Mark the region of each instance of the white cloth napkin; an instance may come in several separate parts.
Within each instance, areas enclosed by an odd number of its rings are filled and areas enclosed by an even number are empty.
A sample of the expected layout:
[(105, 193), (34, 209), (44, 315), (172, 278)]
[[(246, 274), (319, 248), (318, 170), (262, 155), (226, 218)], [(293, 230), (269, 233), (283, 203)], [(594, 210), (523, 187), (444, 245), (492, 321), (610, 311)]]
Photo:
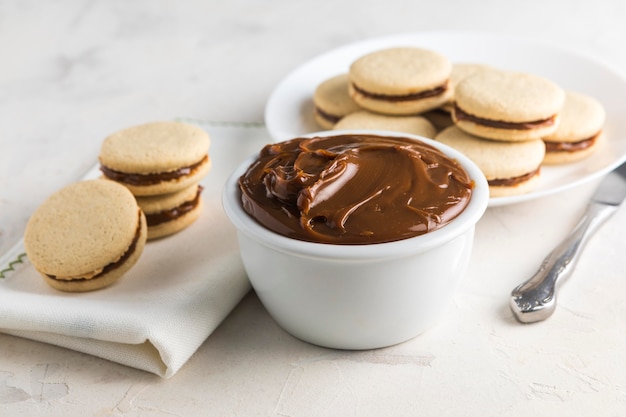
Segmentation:
[[(239, 163), (270, 140), (264, 128), (252, 126), (224, 126), (204, 124), (211, 137), (212, 170), (203, 181), (204, 212), (195, 223), (177, 234), (158, 240), (148, 242), (137, 264), (113, 286), (89, 293), (64, 293), (50, 288), (38, 274), (25, 256), (22, 241), (0, 258), (0, 332), (53, 344), (100, 357), (129, 366), (145, 370), (166, 378), (175, 374), (238, 303), (250, 288), (239, 254), (235, 231), (223, 212), (221, 204), (221, 191), (226, 178)], [(84, 178), (96, 178), (99, 173), (96, 165)]]

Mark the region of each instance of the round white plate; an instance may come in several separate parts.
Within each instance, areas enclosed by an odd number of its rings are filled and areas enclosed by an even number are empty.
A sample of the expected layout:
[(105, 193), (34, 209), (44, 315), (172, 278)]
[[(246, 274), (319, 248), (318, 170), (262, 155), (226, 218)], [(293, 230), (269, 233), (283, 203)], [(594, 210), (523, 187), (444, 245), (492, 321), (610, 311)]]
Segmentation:
[(626, 97), (626, 80), (621, 74), (596, 60), (573, 51), (523, 38), (471, 32), (422, 32), (381, 37), (350, 44), (330, 51), (311, 60), (295, 70), (279, 83), (270, 96), (265, 109), (265, 124), (273, 140), (280, 141), (320, 130), (313, 118), (312, 95), (318, 84), (331, 76), (348, 71), (349, 66), (355, 59), (368, 52), (394, 46), (416, 46), (435, 50), (445, 55), (453, 62), (474, 62), (488, 64), (499, 68), (533, 73), (550, 79), (566, 89), (588, 94), (599, 100), (605, 107), (607, 114), (605, 129), (606, 140), (592, 156), (583, 161), (567, 165), (542, 167), (542, 175), (538, 188), (525, 195), (490, 198), (490, 207), (526, 201), (558, 192), (579, 185), (603, 175), (626, 160), (626, 118), (622, 114)]

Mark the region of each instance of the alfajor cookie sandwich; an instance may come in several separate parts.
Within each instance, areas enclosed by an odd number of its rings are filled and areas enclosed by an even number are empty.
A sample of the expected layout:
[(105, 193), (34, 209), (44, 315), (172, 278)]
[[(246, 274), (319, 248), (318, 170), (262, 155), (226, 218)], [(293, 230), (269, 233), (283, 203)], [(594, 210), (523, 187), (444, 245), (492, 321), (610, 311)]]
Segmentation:
[(507, 141), (537, 139), (550, 135), (557, 129), (559, 122), (559, 115), (564, 102), (565, 93), (558, 85), (542, 77), (526, 73), (494, 70), (492, 71), (481, 71), (465, 78), (456, 86), (454, 96), (455, 104), (452, 114), (455, 124), (464, 131), (480, 137)]
[(545, 164), (558, 164), (578, 161), (590, 155), (596, 150), (601, 139), (605, 120), (605, 110), (601, 103), (594, 98), (577, 92), (567, 92), (564, 105), (561, 114), (561, 119), (557, 131), (543, 138), (546, 146)]
[(375, 112), (394, 115), (418, 114), (438, 107), (447, 102), (451, 96), (451, 91), (449, 87), (449, 79), (451, 71), (451, 63), (445, 56), (430, 50), (412, 47), (398, 47), (374, 51), (359, 58), (352, 63), (349, 69), (349, 92), (354, 101), (363, 108)]
[(427, 119), (421, 116), (396, 116), (373, 113), (365, 110), (361, 110), (346, 116), (334, 126), (334, 130), (353, 130), (357, 129), (374, 130), (382, 130), (395, 131), (413, 134), (428, 138), (435, 138), (436, 130), (432, 123)]
[(172, 193), (154, 196), (136, 197), (139, 206), (145, 214), (148, 230), (148, 239), (150, 240), (159, 238), (173, 234), (182, 230), (190, 225), (197, 220), (201, 213), (203, 208), (203, 201), (201, 195), (203, 188), (199, 185), (193, 185), (182, 190)]
[(210, 170), (211, 162), (208, 152), (210, 141), (208, 134), (203, 129), (190, 124), (166, 121), (148, 123), (124, 129), (109, 136), (102, 142), (99, 158), (102, 174), (107, 178), (125, 185), (134, 195), (140, 196), (164, 194), (181, 190), (199, 182)]
[(325, 129), (330, 129), (345, 116), (361, 108), (353, 101), (348, 92), (348, 85), (349, 83), (347, 74), (339, 74), (324, 81), (317, 86), (313, 96), (314, 110), (314, 117), (319, 126)]
[(61, 291), (78, 292), (96, 290), (113, 284), (135, 264), (142, 254), (147, 237), (147, 230), (145, 216), (137, 204), (135, 198), (127, 188), (115, 182), (101, 179), (75, 183), (65, 187), (49, 196), (37, 209), (28, 221), (24, 236), (25, 250), (29, 260), (50, 286)]
[(488, 181), (491, 197), (498, 197), (522, 194), (532, 191), (536, 186), (540, 178), (540, 166), (543, 160), (545, 152), (545, 147), (541, 139), (536, 139), (525, 141), (514, 141), (510, 142), (489, 140), (472, 135), (452, 125), (439, 133), (434, 139), (458, 150), (475, 162), (484, 174)]

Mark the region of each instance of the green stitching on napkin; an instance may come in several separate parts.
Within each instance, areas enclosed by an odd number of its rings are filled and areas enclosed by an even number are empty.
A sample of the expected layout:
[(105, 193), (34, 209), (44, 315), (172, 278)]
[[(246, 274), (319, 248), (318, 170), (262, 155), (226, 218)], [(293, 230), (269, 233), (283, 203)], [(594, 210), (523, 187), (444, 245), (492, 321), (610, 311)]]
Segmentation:
[(4, 268), (5, 269), (0, 270), (0, 279), (2, 279), (6, 278), (6, 273), (13, 271), (15, 271), (14, 266), (18, 264), (20, 264), (24, 262), (24, 258), (26, 258), (26, 253), (20, 253), (14, 261), (9, 262), (8, 267)]
[(263, 122), (255, 122), (233, 121), (223, 121), (207, 120), (196, 118), (183, 117), (174, 118), (176, 121), (194, 123), (217, 127), (230, 127), (253, 128), (261, 128), (266, 126)]

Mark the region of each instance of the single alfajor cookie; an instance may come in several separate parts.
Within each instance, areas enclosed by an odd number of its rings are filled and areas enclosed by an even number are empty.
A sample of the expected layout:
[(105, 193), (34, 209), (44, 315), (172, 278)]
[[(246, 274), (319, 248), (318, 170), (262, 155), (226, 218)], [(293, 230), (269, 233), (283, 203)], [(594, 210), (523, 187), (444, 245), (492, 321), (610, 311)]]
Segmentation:
[(561, 119), (557, 131), (543, 138), (546, 146), (545, 164), (558, 164), (578, 161), (592, 154), (597, 148), (602, 136), (603, 127), (605, 120), (605, 110), (601, 103), (594, 98), (577, 92), (567, 92), (564, 105), (561, 114)]
[(314, 108), (314, 116), (317, 123), (324, 129), (332, 129), (335, 124), (345, 116), (360, 109), (348, 93), (348, 87), (349, 83), (347, 74), (342, 74), (331, 77), (319, 84), (314, 92), (313, 98)]
[(334, 126), (334, 130), (353, 130), (357, 129), (397, 131), (405, 133), (409, 133), (428, 138), (435, 138), (436, 130), (432, 123), (424, 117), (418, 116), (393, 116), (374, 113), (364, 110), (362, 110), (346, 116)]
[(208, 152), (210, 141), (208, 134), (202, 129), (190, 124), (166, 121), (143, 124), (125, 129), (111, 135), (102, 142), (99, 158), (102, 172), (106, 178), (119, 182), (129, 188), (135, 196), (157, 195), (174, 192), (188, 187), (199, 182), (210, 170), (211, 162)]
[(565, 92), (556, 84), (542, 77), (527, 73), (491, 70), (493, 71), (481, 71), (465, 78), (455, 87), (455, 106), (452, 114), (455, 124), (464, 131), (482, 137), (506, 141), (537, 139), (552, 134), (558, 126), (560, 112), (564, 102)]
[(145, 214), (148, 228), (148, 239), (150, 240), (170, 235), (182, 230), (190, 225), (200, 216), (203, 206), (203, 201), (201, 196), (202, 186), (198, 185), (192, 185), (191, 187), (172, 193), (162, 195), (154, 196), (137, 197), (137, 202)]
[(395, 115), (418, 114), (438, 107), (448, 101), (451, 96), (451, 91), (449, 87), (449, 78), (451, 71), (451, 63), (445, 56), (430, 50), (411, 47), (397, 47), (372, 52), (361, 57), (353, 62), (349, 69), (349, 92), (356, 103), (365, 109), (380, 113)]
[(113, 284), (136, 263), (143, 251), (147, 236), (146, 220), (133, 195), (127, 188), (113, 181), (101, 179), (78, 182), (65, 187), (49, 196), (32, 215), (27, 224), (24, 236), (25, 251), (30, 261), (49, 285), (58, 290), (76, 292), (95, 290)]
[(543, 160), (545, 152), (545, 147), (542, 140), (536, 139), (525, 141), (516, 141), (510, 142), (489, 140), (475, 136), (463, 131), (455, 126), (451, 126), (439, 133), (435, 139), (458, 150), (474, 161), (485, 175), (488, 181), (491, 197), (496, 197), (523, 194), (533, 190), (540, 179), (540, 166)]

